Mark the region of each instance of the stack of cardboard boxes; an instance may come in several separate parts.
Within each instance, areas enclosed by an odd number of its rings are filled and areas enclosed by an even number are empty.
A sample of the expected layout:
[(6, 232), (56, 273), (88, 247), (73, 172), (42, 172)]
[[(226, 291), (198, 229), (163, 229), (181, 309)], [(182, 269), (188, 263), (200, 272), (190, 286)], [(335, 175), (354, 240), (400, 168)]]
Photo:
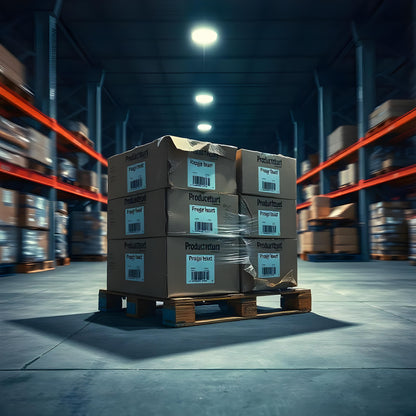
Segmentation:
[(356, 224), (356, 206), (352, 203), (331, 208), (331, 202), (330, 198), (323, 196), (314, 196), (312, 200), (310, 208), (302, 209), (298, 214), (298, 225), (299, 253), (316, 253), (339, 254), (343, 253), (350, 254), (355, 254), (359, 252), (359, 247), (358, 230)]
[(70, 216), (71, 224), (71, 257), (98, 256), (107, 256), (107, 212), (93, 211), (94, 212), (80, 211), (72, 211)]
[(18, 248), (17, 220), (18, 216), (18, 192), (4, 188), (0, 188), (0, 264), (11, 264), (17, 262)]
[(46, 198), (32, 194), (20, 194), (19, 201), (19, 211), (18, 224), (20, 228), (20, 245), (21, 249), (19, 262), (23, 263), (32, 262), (40, 262), (48, 259), (48, 253), (49, 241), (48, 237), (49, 231), (49, 202)]
[[(236, 190), (236, 147), (228, 146), (168, 136), (162, 138), (109, 159), (109, 202), (108, 207), (109, 223), (108, 290), (145, 295), (161, 298), (226, 293), (237, 293), (243, 290), (255, 290), (260, 288), (256, 281), (270, 278), (270, 288), (287, 279), (280, 287), (296, 285), (295, 195), (295, 160), (247, 151), (239, 151), (237, 156), (239, 189), (242, 194), (240, 204)], [(240, 266), (244, 285), (240, 286)], [(284, 215), (289, 215), (288, 221), (279, 219)], [(242, 229), (245, 239), (239, 239)], [(287, 199), (274, 199), (277, 195)]]
[(242, 246), (243, 254), (240, 274), (241, 280), (241, 291), (245, 292), (283, 288), (297, 285), (296, 202), (296, 163), (295, 159), (278, 155), (267, 154), (243, 149), (237, 151), (237, 180), (240, 203)]
[(378, 202), (370, 205), (370, 215), (371, 219), (370, 223), (371, 245), (371, 253), (379, 255), (394, 255), (407, 256), (408, 252), (408, 226), (405, 215), (406, 211), (409, 207), (409, 203), (404, 201), (392, 201), (388, 202)]
[(55, 259), (63, 259), (68, 257), (68, 243), (67, 239), (68, 233), (68, 217), (67, 204), (61, 201), (57, 201), (55, 209)]
[(327, 139), (327, 156), (330, 157), (353, 144), (357, 141), (358, 132), (356, 125), (347, 125), (343, 126), (340, 126), (329, 135)]
[(345, 169), (341, 170), (338, 175), (338, 184), (339, 188), (340, 188), (355, 184), (358, 182), (358, 171), (357, 164), (355, 163), (351, 163), (347, 165)]

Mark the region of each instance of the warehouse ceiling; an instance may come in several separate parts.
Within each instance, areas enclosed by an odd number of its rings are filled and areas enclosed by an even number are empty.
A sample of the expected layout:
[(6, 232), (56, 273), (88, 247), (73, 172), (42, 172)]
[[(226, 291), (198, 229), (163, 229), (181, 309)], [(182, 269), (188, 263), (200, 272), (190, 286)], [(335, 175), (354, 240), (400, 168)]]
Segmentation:
[[(59, 121), (69, 117), (85, 121), (86, 83), (104, 73), (103, 132), (103, 153), (107, 156), (115, 152), (115, 121), (124, 119), (129, 110), (128, 132), (129, 146), (149, 141), (166, 134), (203, 139), (271, 152), (278, 150), (277, 142), (281, 139), (288, 149), (293, 148), (291, 116), (306, 120), (308, 145), (313, 148), (317, 139), (316, 74), (321, 82), (331, 85), (334, 98), (334, 125), (355, 123), (355, 63), (353, 26), (359, 37), (373, 39), (377, 49), (377, 100), (398, 96), (408, 98), (410, 85), (412, 38), (411, 1), (367, 0), (276, 1), (230, 0), (62, 0), (59, 18), (58, 45)], [(2, 4), (0, 41), (24, 60), (29, 69), (33, 66), (34, 32), (33, 17), (36, 10), (52, 11), (59, 1), (18, 1)], [(212, 47), (200, 48), (191, 41), (191, 29), (201, 24), (215, 28), (219, 39)], [(194, 97), (198, 91), (209, 91), (214, 97), (214, 103), (204, 107), (196, 105)], [(207, 134), (200, 133), (196, 127), (200, 121), (210, 122), (214, 128)]]

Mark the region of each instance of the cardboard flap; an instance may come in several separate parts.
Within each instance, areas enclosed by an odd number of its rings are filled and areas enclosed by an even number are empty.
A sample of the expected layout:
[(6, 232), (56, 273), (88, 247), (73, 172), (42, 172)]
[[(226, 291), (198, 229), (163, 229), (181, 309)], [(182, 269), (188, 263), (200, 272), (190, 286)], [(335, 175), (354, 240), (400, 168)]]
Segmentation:
[(204, 150), (210, 153), (216, 154), (222, 157), (234, 160), (235, 156), (236, 148), (232, 146), (221, 145), (213, 143), (200, 141), (195, 140), (191, 139), (174, 136), (164, 136), (156, 140), (158, 148), (163, 141), (170, 141), (175, 148), (182, 151), (188, 152), (192, 152)]

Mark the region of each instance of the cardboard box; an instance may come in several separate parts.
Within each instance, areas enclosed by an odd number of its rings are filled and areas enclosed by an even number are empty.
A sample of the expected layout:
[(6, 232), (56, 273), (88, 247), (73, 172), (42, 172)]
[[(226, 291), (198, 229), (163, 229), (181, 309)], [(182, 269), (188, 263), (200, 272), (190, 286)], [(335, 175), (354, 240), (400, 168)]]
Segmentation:
[(410, 208), (410, 202), (406, 201), (380, 201), (382, 202), (378, 202), (370, 204), (370, 209), (371, 211), (375, 210), (379, 208), (387, 208), (402, 209), (406, 209)]
[(371, 234), (407, 234), (408, 232), (408, 228), (407, 224), (404, 222), (400, 224), (395, 224), (381, 225), (373, 226), (375, 225), (371, 224), (370, 231)]
[(24, 168), (28, 168), (28, 163), (27, 159), (23, 156), (15, 153), (5, 148), (1, 142), (0, 145), (0, 161), (3, 161), (2, 160), (7, 162)]
[(68, 231), (68, 216), (59, 212), (55, 212), (55, 234), (66, 235), (67, 235)]
[(416, 105), (416, 100), (388, 100), (382, 104), (375, 109), (369, 116), (369, 127), (372, 128), (385, 121), (391, 118), (395, 118), (400, 116), (413, 109)]
[(0, 139), (7, 142), (12, 145), (22, 150), (27, 150), (29, 147), (29, 142), (27, 129), (16, 124), (5, 118), (0, 115)]
[(332, 208), (332, 209), (329, 215), (330, 218), (337, 218), (348, 219), (354, 221), (356, 221), (356, 205), (355, 203), (352, 203), (348, 204), (342, 205)]
[(146, 237), (179, 236), (207, 236), (211, 235), (235, 237), (239, 235), (238, 196), (234, 195), (173, 189), (162, 189), (110, 200), (108, 204), (109, 239), (140, 238)]
[(85, 187), (89, 187), (98, 188), (97, 173), (93, 171), (85, 170), (78, 170), (77, 173), (77, 179), (81, 186)]
[(37, 262), (44, 261), (48, 260), (48, 247), (49, 249), (48, 231), (35, 230), (29, 229), (21, 228), (21, 246), (20, 257), (19, 261), (24, 263), (27, 262)]
[(301, 173), (302, 175), (309, 171), (310, 170), (318, 166), (319, 164), (319, 154), (317, 153), (313, 154), (308, 155), (308, 159), (302, 162), (301, 165)]
[(372, 219), (376, 219), (382, 217), (393, 217), (398, 218), (405, 219), (406, 214), (406, 210), (402, 208), (389, 208), (381, 207), (379, 208), (375, 208), (371, 210), (370, 211), (370, 218)]
[(334, 247), (337, 246), (343, 246), (345, 245), (358, 247), (358, 232), (356, 228), (350, 227), (337, 227), (333, 229), (333, 243)]
[(279, 155), (264, 153), (242, 149), (237, 150), (237, 184), (239, 193), (247, 195), (256, 195), (286, 199), (296, 199), (296, 159)]
[(298, 231), (307, 231), (308, 229), (308, 221), (310, 218), (310, 210), (307, 208), (306, 208), (299, 211), (298, 212), (299, 223), (298, 227)]
[(343, 253), (354, 254), (358, 254), (359, 252), (359, 250), (358, 245), (353, 244), (351, 245), (334, 245), (333, 249), (333, 253), (338, 254)]
[(238, 293), (240, 288), (239, 281), (239, 268), (238, 264), (239, 248), (238, 239), (208, 239), (180, 237), (164, 237), (158, 238), (119, 240), (109, 240), (109, 251), (107, 267), (107, 289), (115, 291), (164, 298), (213, 294)]
[(241, 234), (246, 237), (257, 238), (296, 238), (296, 200), (291, 200), (279, 199), (262, 197), (258, 196), (240, 195), (239, 200), (239, 207), (241, 226)]
[(89, 131), (88, 127), (84, 124), (82, 122), (78, 121), (71, 120), (66, 123), (65, 126), (68, 130), (74, 133), (80, 134), (86, 138), (89, 138)]
[(26, 83), (26, 70), (24, 65), (11, 53), (2, 45), (0, 45), (0, 72), (17, 86), (24, 86)]
[(289, 287), (293, 287), (297, 285), (297, 243), (296, 239), (244, 239), (246, 254), (246, 262), (240, 266), (240, 277), (241, 291), (246, 292), (266, 290), (276, 290)]
[(303, 233), (302, 242), (303, 247), (302, 248), (302, 252), (316, 252), (331, 253), (331, 236), (329, 230), (325, 230), (323, 231), (308, 231)]
[(236, 147), (203, 142), (172, 136), (165, 136), (157, 140), (112, 157), (108, 159), (109, 199), (119, 198), (138, 192), (149, 191), (168, 187), (172, 187), (200, 191), (208, 191), (236, 194), (235, 165)]
[(17, 225), (18, 207), (18, 195), (17, 191), (9, 190), (4, 188), (0, 188), (0, 225)]
[(339, 187), (347, 186), (358, 183), (358, 173), (357, 164), (355, 163), (350, 163), (352, 164), (348, 164), (346, 169), (339, 172), (339, 176), (338, 180), (339, 184)]
[(33, 128), (28, 128), (28, 134), (30, 145), (28, 151), (28, 157), (47, 166), (52, 166), (51, 151), (51, 140), (46, 136), (42, 134)]
[(19, 199), (19, 208), (18, 223), (20, 227), (41, 229), (45, 230), (49, 229), (49, 202), (46, 198), (31, 194), (20, 194)]
[(357, 141), (358, 135), (357, 127), (353, 125), (346, 125), (344, 126), (340, 126), (329, 135), (327, 139), (327, 156), (329, 157), (338, 152), (348, 147), (353, 144)]
[(329, 197), (321, 196), (313, 196), (312, 199), (310, 209), (309, 207), (310, 213), (310, 218), (313, 219), (321, 218), (329, 216), (331, 209), (330, 204), (331, 206), (331, 200)]

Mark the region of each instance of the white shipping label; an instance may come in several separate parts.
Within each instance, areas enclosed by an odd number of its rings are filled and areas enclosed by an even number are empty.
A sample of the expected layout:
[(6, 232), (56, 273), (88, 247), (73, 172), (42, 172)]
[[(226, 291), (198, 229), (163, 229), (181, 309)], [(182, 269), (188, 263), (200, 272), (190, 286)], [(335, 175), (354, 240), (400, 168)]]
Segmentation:
[(139, 207), (129, 208), (125, 210), (125, 231), (126, 235), (133, 235), (144, 234), (144, 206)]
[(264, 167), (258, 167), (258, 191), (276, 194), (280, 194), (280, 173), (279, 169), (268, 168)]
[(215, 255), (186, 255), (186, 284), (215, 284)]
[(13, 195), (12, 191), (4, 189), (3, 190), (3, 204), (7, 206), (12, 206), (13, 204)]
[(145, 162), (141, 162), (127, 167), (127, 192), (131, 192), (144, 189), (146, 188), (146, 175)]
[(280, 236), (280, 212), (276, 211), (268, 211), (258, 210), (258, 231), (259, 235), (266, 236)]
[(258, 253), (258, 278), (269, 278), (280, 277), (280, 253)]
[(193, 205), (189, 205), (190, 231), (191, 234), (218, 234), (218, 224), (217, 207), (212, 207)]
[(198, 188), (203, 189), (215, 190), (215, 162), (201, 160), (190, 158), (188, 158), (188, 187)]
[(139, 282), (144, 282), (144, 254), (138, 254), (130, 253), (132, 254), (125, 253), (125, 279), (127, 280)]

